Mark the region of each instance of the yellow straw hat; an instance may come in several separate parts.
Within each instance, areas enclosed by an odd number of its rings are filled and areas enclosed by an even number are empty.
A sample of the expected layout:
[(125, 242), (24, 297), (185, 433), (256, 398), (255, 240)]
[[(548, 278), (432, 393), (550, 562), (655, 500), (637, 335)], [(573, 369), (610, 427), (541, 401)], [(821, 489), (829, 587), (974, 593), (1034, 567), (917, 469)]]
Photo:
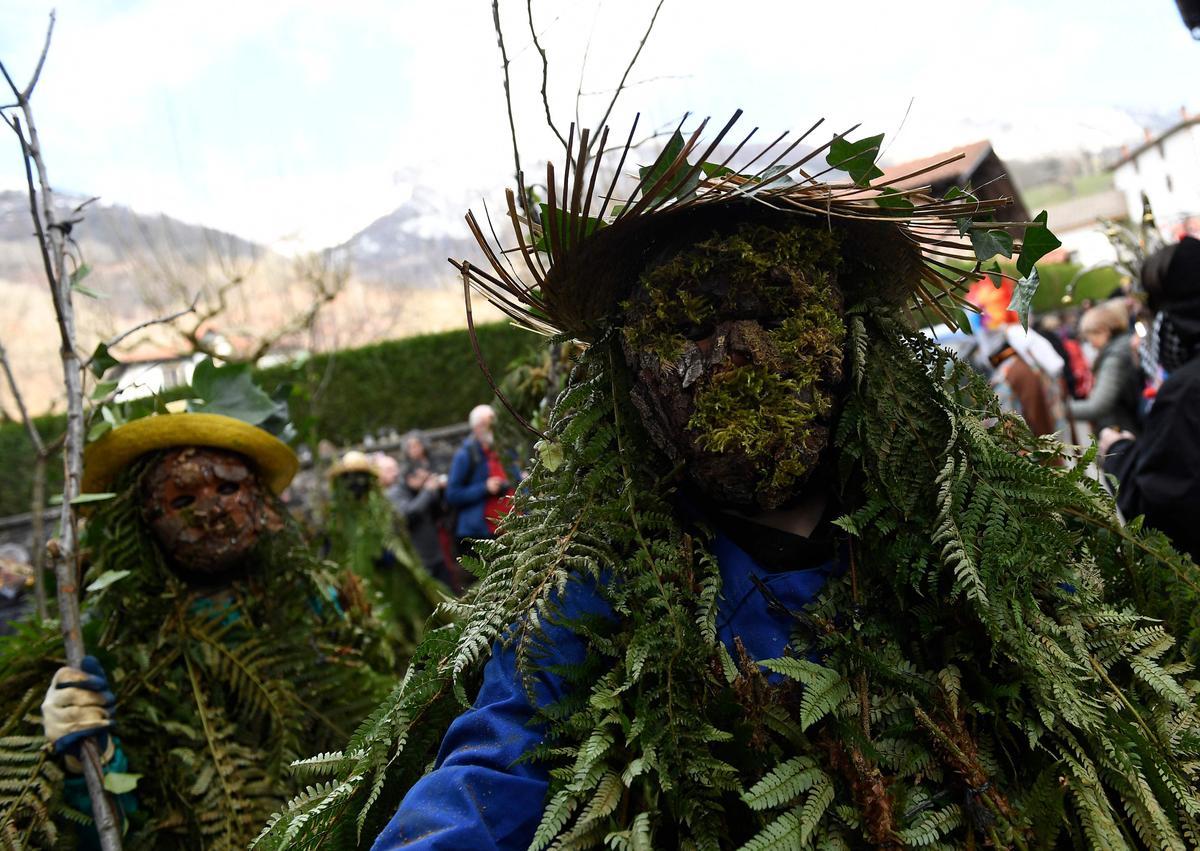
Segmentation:
[(332, 479), (345, 474), (357, 472), (366, 472), (378, 478), (379, 471), (374, 461), (362, 451), (350, 450), (344, 454), (340, 460), (332, 465), (327, 473), (328, 478)]
[(231, 450), (252, 460), (264, 483), (276, 494), (282, 493), (299, 469), (299, 459), (291, 448), (265, 430), (228, 416), (204, 413), (180, 413), (150, 416), (135, 420), (115, 428), (85, 449), (82, 488), (83, 493), (105, 492), (121, 470), (142, 455), (157, 450), (186, 446), (203, 446)]

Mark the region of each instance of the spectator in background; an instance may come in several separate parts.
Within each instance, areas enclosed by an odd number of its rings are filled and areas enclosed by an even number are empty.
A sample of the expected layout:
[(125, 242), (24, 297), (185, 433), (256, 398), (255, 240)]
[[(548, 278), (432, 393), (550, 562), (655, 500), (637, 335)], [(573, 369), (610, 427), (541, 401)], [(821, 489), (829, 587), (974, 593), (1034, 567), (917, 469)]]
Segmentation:
[(404, 516), (412, 542), (425, 569), (436, 578), (445, 583), (457, 593), (461, 591), (460, 579), (449, 570), (440, 535), (440, 520), (445, 515), (444, 497), (447, 478), (433, 469), (423, 435), (419, 432), (410, 432), (402, 441), (405, 458), (402, 474), (386, 492), (395, 509)]
[(1138, 427), (1138, 401), (1140, 397), (1140, 384), (1133, 360), (1129, 332), (1129, 316), (1122, 299), (1098, 304), (1084, 313), (1080, 323), (1080, 333), (1097, 352), (1093, 367), (1094, 380), (1091, 392), (1085, 400), (1068, 400), (1070, 412), (1077, 421), (1091, 421), (1095, 434), (1109, 426), (1135, 433)]
[(8, 543), (0, 546), (0, 636), (10, 634), (13, 630), (10, 624), (22, 619), (32, 611), (32, 602), (29, 595), (35, 581), (28, 552), (21, 545)]
[(1070, 336), (1069, 329), (1062, 316), (1057, 314), (1049, 314), (1040, 318), (1035, 327), (1036, 331), (1051, 344), (1064, 363), (1061, 376), (1066, 394), (1065, 398), (1083, 399), (1087, 397), (1091, 387), (1091, 372), (1077, 340)]
[(1103, 430), (1099, 440), (1105, 471), (1119, 479), (1118, 505), (1126, 519), (1145, 514), (1146, 524), (1165, 533), (1176, 546), (1200, 562), (1200, 451), (1200, 240), (1188, 237), (1153, 254), (1145, 263), (1142, 280), (1152, 307), (1159, 309), (1144, 355), (1166, 376), (1153, 400), (1141, 437), (1114, 427)]
[(1013, 293), (1013, 283), (1006, 279), (995, 281), (987, 277), (972, 286), (967, 295), (968, 300), (980, 309), (971, 319), (979, 347), (978, 354), (1003, 409), (1020, 414), (1035, 435), (1056, 435), (1063, 440), (1068, 440), (1061, 377), (1065, 367), (1064, 361), (1049, 340), (1035, 332), (1026, 332), (1015, 312), (1008, 309)]
[(459, 555), (472, 554), (472, 540), (495, 538), (499, 522), (511, 509), (515, 485), (521, 478), (519, 470), (513, 465), (506, 466), (494, 446), (495, 411), (488, 405), (477, 405), (469, 414), (470, 436), (466, 438), (453, 457), (446, 490), (446, 499), (457, 511), (455, 530)]

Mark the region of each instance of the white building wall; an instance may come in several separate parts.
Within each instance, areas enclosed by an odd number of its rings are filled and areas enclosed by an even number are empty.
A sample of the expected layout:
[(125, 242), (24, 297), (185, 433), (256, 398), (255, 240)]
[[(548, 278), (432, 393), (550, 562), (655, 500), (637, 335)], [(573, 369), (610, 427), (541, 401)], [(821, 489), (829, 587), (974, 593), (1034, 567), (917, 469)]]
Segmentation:
[[(1061, 240), (1064, 249), (1070, 252), (1072, 261), (1087, 267), (1115, 262), (1118, 256), (1100, 223), (1092, 223), (1085, 226), (1065, 231), (1054, 231), (1056, 236)], [(1053, 230), (1053, 221), (1049, 224)]]
[(1131, 222), (1140, 221), (1142, 210), (1141, 193), (1145, 192), (1150, 201), (1160, 229), (1166, 239), (1173, 239), (1178, 227), (1190, 217), (1200, 216), (1200, 125), (1194, 124), (1149, 147), (1134, 159), (1119, 166), (1114, 172), (1114, 184), (1125, 196)]

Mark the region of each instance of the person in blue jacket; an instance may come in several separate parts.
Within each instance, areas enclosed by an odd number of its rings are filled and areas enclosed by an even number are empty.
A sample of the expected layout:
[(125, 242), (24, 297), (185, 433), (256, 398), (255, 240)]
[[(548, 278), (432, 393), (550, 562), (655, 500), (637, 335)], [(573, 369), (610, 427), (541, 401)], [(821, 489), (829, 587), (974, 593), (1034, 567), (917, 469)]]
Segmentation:
[(511, 508), (515, 485), (521, 478), (520, 470), (513, 464), (507, 464), (495, 446), (494, 435), (495, 412), (491, 406), (483, 404), (471, 409), (468, 420), (471, 433), (463, 442), (453, 456), (446, 489), (446, 500), (457, 512), (454, 531), (460, 556), (473, 553), (472, 540), (494, 539), (500, 522)]

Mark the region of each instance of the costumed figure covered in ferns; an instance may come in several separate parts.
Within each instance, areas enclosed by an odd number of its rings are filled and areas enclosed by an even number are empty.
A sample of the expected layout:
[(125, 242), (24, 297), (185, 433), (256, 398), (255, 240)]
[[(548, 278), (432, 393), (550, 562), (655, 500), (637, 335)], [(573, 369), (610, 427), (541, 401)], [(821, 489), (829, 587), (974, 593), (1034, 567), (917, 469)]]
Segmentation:
[[(401, 684), (339, 754), (309, 765), (331, 781), (300, 796), (270, 822), (255, 848), (320, 848), (340, 843), (385, 849), (1053, 848), (1196, 847), (1200, 840), (1197, 687), (1161, 624), (1141, 617), (1106, 590), (1105, 571), (1179, 568), (1179, 561), (1118, 523), (1110, 497), (1082, 471), (1053, 465), (1060, 447), (1002, 411), (980, 378), (918, 330), (918, 323), (961, 325), (961, 295), (985, 261), (1016, 248), (994, 202), (955, 189), (944, 199), (872, 184), (881, 136), (853, 142), (840, 135), (803, 157), (777, 140), (751, 160), (733, 140), (715, 157), (734, 120), (712, 140), (676, 135), (631, 191), (616, 191), (628, 149), (600, 168), (608, 134), (575, 136), (565, 171), (548, 170), (549, 203), (535, 226), (507, 196), (515, 250), (493, 245), (468, 215), (491, 267), (460, 266), (467, 282), (529, 328), (586, 342), (539, 444), (539, 458), (498, 540), (480, 546), (484, 578), (452, 609), (456, 621), (429, 634)], [(1057, 244), (1041, 217), (1025, 228), (1015, 300), (1028, 300), (1036, 283), (1035, 261)]]
[(420, 640), (425, 622), (437, 604), (448, 597), (448, 589), (432, 577), (420, 562), (404, 528), (403, 519), (396, 514), (380, 483), (380, 472), (376, 463), (364, 453), (351, 450), (331, 466), (328, 474), (331, 492), (326, 530), (328, 557), (363, 579), (374, 589), (381, 614), (394, 628), (397, 652), (406, 657)]
[(268, 814), (296, 789), (288, 764), (300, 755), (340, 745), (389, 688), (395, 665), (383, 628), (370, 609), (342, 590), (336, 567), (315, 557), (279, 497), (299, 467), (295, 453), (269, 430), (287, 417), (251, 382), (245, 367), (214, 368), (207, 360), (197, 367), (191, 412), (154, 414), (122, 423), (86, 447), (83, 491), (96, 496), (86, 524), (85, 639), (92, 652), (81, 669), (62, 667), (58, 625), (27, 623), (0, 646), (0, 845), (7, 847), (90, 847), (97, 842), (78, 758), (82, 739), (94, 736), (103, 755), (106, 787), (118, 795), (127, 849), (244, 849)]

